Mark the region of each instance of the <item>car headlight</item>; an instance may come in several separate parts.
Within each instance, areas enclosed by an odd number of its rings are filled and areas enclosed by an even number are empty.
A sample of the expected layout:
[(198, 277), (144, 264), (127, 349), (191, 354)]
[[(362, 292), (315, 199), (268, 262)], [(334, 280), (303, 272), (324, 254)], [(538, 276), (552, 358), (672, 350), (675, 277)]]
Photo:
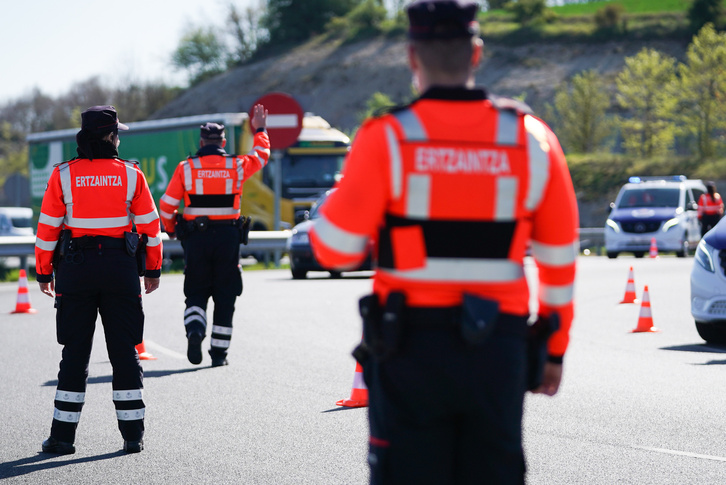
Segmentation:
[(291, 237), (291, 243), (294, 244), (308, 244), (309, 242), (309, 238), (308, 233), (304, 232), (293, 232), (292, 236)]
[(665, 222), (663, 225), (662, 231), (665, 232), (671, 228), (678, 225), (679, 224), (679, 220), (678, 218), (674, 218)]
[(608, 227), (609, 227), (615, 231), (617, 233), (621, 232), (620, 231), (620, 229), (617, 223), (611, 219), (607, 219), (606, 223)]
[(711, 251), (712, 247), (703, 240), (701, 240), (698, 245), (695, 255), (695, 260), (705, 269), (710, 272), (714, 273), (714, 267), (713, 260), (711, 256)]

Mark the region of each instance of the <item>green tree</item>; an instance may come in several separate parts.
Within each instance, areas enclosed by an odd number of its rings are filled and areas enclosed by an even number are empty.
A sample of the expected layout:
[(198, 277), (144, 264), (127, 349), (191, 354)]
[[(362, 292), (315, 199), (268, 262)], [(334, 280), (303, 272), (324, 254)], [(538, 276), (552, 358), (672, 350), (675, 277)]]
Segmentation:
[(722, 137), (726, 124), (726, 33), (717, 33), (712, 24), (707, 24), (692, 41), (687, 52), (686, 63), (679, 66), (679, 79), (678, 92), (682, 95), (679, 107), (679, 120), (688, 133), (696, 139), (697, 153), (702, 159), (712, 157), (716, 154), (719, 135)]
[(726, 16), (726, 7), (723, 0), (694, 0), (688, 11), (688, 18), (693, 32), (697, 32), (708, 23), (713, 23), (717, 25), (721, 24)]
[(601, 148), (610, 131), (610, 122), (607, 117), (606, 112), (610, 105), (610, 100), (601, 76), (594, 70), (588, 70), (574, 76), (571, 82), (561, 85), (555, 93), (553, 118), (557, 127), (558, 136), (565, 150), (577, 153), (589, 153), (594, 152)]
[(172, 64), (179, 69), (188, 71), (190, 78), (190, 84), (194, 85), (201, 81), (224, 71), (228, 53), (223, 41), (214, 28), (200, 28), (192, 30), (183, 36), (177, 48), (172, 55)]
[(645, 48), (636, 55), (625, 59), (625, 66), (616, 79), (617, 92), (616, 99), (621, 108), (627, 110), (630, 116), (619, 118), (619, 125), (626, 152), (637, 156), (650, 157), (666, 153), (672, 146), (676, 132), (675, 125), (672, 121), (676, 102), (671, 89), (676, 81), (675, 74), (676, 60), (651, 49)]
[(271, 44), (296, 42), (306, 40), (313, 36), (324, 32), (326, 24), (334, 17), (343, 17), (362, 1), (360, 0), (268, 0), (267, 7), (267, 12), (262, 21), (263, 26), (267, 28), (270, 35), (269, 40)]
[(266, 32), (261, 25), (262, 9), (249, 7), (241, 10), (231, 3), (229, 6), (227, 21), (234, 41), (234, 46), (228, 63), (233, 64), (240, 64), (250, 59), (257, 50), (260, 45), (266, 38)]

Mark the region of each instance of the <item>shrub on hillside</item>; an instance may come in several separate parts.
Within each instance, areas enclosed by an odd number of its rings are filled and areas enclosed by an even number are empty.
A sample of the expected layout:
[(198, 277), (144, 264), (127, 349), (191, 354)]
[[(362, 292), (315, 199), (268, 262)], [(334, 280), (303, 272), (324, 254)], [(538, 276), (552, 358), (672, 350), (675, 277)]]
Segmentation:
[(598, 30), (617, 33), (621, 33), (626, 31), (626, 21), (624, 17), (625, 9), (622, 4), (609, 4), (598, 10), (595, 15), (595, 20)]
[(505, 7), (506, 9), (514, 14), (516, 21), (525, 26), (540, 23), (546, 20), (546, 14), (548, 11), (546, 4), (546, 0), (519, 0), (515, 2), (509, 2)]
[(702, 27), (708, 23), (712, 23), (716, 26), (722, 26), (726, 20), (726, 7), (723, 0), (694, 0), (688, 12), (688, 16), (692, 32), (698, 32)]
[(343, 17), (334, 17), (326, 26), (326, 30), (336, 36), (341, 37), (345, 37), (348, 41), (369, 35), (374, 35), (380, 33), (382, 29), (382, 25), (386, 19), (387, 13), (386, 8), (375, 0), (365, 0)]

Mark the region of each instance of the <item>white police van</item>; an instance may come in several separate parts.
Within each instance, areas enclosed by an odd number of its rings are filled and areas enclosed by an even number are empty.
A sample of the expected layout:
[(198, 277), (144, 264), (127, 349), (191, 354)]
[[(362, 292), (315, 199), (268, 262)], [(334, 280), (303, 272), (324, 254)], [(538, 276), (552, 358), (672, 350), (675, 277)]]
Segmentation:
[(609, 258), (615, 258), (622, 252), (630, 252), (637, 258), (641, 258), (650, 250), (651, 240), (655, 239), (658, 252), (673, 252), (679, 257), (685, 257), (689, 251), (695, 249), (700, 239), (700, 229), (697, 214), (697, 200), (707, 189), (701, 180), (688, 179), (682, 175), (664, 177), (631, 177), (628, 183), (622, 187), (614, 203), (610, 203), (611, 211), (606, 223), (604, 236), (606, 252)]

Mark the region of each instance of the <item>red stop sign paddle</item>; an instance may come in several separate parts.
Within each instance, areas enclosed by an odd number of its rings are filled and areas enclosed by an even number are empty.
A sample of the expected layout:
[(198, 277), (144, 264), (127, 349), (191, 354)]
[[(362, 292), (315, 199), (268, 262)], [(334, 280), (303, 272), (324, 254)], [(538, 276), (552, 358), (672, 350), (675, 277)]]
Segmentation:
[(249, 114), (251, 119), (254, 114), (253, 110), (255, 105), (260, 104), (268, 111), (267, 125), (267, 129), (270, 139), (271, 149), (284, 149), (294, 144), (297, 140), (302, 128), (304, 113), (301, 107), (293, 97), (285, 93), (276, 92), (267, 94), (258, 99), (253, 105)]

